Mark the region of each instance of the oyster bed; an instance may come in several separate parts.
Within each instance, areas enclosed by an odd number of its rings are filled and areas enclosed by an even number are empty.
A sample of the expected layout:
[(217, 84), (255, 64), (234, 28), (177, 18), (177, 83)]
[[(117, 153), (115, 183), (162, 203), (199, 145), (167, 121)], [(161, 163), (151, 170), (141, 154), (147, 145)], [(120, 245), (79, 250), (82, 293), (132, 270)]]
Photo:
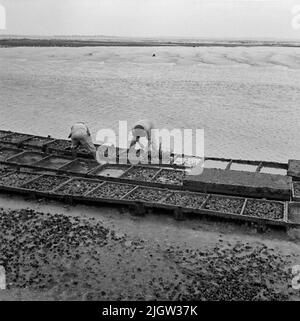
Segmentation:
[(172, 192), (170, 196), (167, 197), (163, 202), (169, 205), (173, 205), (183, 207), (191, 208), (196, 209), (200, 209), (201, 206), (208, 196), (209, 195), (197, 193), (181, 192)]
[(1, 138), (8, 135), (11, 134), (5, 131), (0, 131), (0, 139), (3, 139)]
[(216, 211), (224, 213), (229, 213), (240, 214), (244, 203), (245, 199), (233, 198), (231, 198), (223, 196), (218, 196), (212, 195), (208, 200), (205, 205), (204, 208), (210, 210)]
[(58, 149), (62, 149), (63, 150), (69, 148), (71, 148), (71, 141), (65, 140), (57, 140), (48, 144), (47, 145), (48, 148)]
[(284, 215), (284, 208), (283, 204), (276, 202), (269, 202), (261, 200), (256, 200), (248, 199), (247, 202), (245, 209), (243, 214), (245, 215), (257, 217), (265, 219), (280, 220), (282, 220)]
[(162, 169), (160, 173), (154, 178), (153, 182), (161, 183), (165, 184), (178, 185), (182, 185), (183, 180), (185, 172), (183, 171), (167, 169)]
[(1, 138), (2, 141), (10, 143), (17, 143), (22, 141), (28, 138), (33, 137), (31, 135), (15, 133), (13, 133), (8, 136), (4, 137)]
[(62, 184), (66, 182), (70, 179), (69, 177), (53, 176), (48, 175), (50, 176), (45, 175), (45, 176), (38, 177), (38, 178), (31, 182), (29, 182), (22, 186), (22, 188), (30, 189), (40, 191), (50, 191)]
[(20, 187), (29, 181), (39, 176), (38, 174), (28, 173), (17, 172), (13, 172), (5, 176), (0, 177), (0, 185), (11, 187)]
[(122, 184), (109, 182), (105, 182), (105, 183), (97, 188), (86, 195), (87, 197), (98, 198), (121, 198), (131, 191), (135, 186), (130, 184)]
[[(77, 301), (87, 300), (100, 301), (130, 301), (134, 300), (169, 301), (193, 301), (203, 300), (228, 301), (266, 301), (289, 300), (298, 293), (292, 289), (290, 268), (296, 249), (290, 254), (284, 252), (283, 245), (278, 248), (268, 240), (251, 237), (246, 240), (240, 235), (233, 233), (229, 235), (220, 234), (219, 230), (206, 231), (205, 229), (193, 231), (193, 236), (199, 237), (199, 244), (195, 247), (193, 242), (195, 237), (190, 238), (188, 233), (182, 230), (180, 239), (176, 234), (178, 227), (169, 226), (167, 243), (165, 235), (166, 231), (160, 222), (154, 222), (155, 234), (147, 235), (149, 226), (139, 222), (123, 228), (120, 233), (118, 225), (124, 220), (114, 220), (112, 225), (93, 218), (72, 217), (63, 213), (38, 212), (29, 209), (13, 210), (0, 209), (0, 227), (2, 239), (0, 243), (1, 263), (6, 269), (7, 290), (2, 293), (3, 300), (7, 300), (6, 293), (17, 291), (17, 300), (34, 300)], [(186, 234), (186, 242), (181, 241)]]
[[(88, 154), (90, 153), (89, 150), (84, 147), (85, 146), (80, 145), (76, 150), (77, 153)], [(68, 151), (72, 151), (71, 144), (64, 150)]]
[(122, 178), (135, 180), (146, 181), (151, 181), (156, 174), (158, 173), (159, 169), (160, 168), (156, 168), (144, 167), (137, 166), (127, 170), (129, 171), (123, 174), (125, 175), (122, 175)]
[(21, 152), (21, 151), (16, 150), (9, 148), (1, 148), (0, 151), (0, 161), (4, 161), (9, 158)]
[(33, 137), (33, 138), (25, 142), (24, 145), (28, 145), (32, 146), (41, 147), (45, 144), (52, 141), (53, 140), (52, 138), (40, 137)]
[(7, 165), (0, 164), (0, 176), (2, 176), (15, 171), (15, 168), (11, 166)]
[(139, 187), (126, 196), (125, 199), (129, 200), (138, 201), (154, 202), (158, 202), (167, 196), (166, 190), (162, 189), (143, 187), (139, 186)]
[(17, 148), (15, 144), (12, 143), (2, 142), (0, 137), (0, 148), (11, 148), (15, 149)]
[(94, 189), (102, 183), (101, 181), (94, 181), (86, 179), (73, 178), (71, 181), (55, 190), (55, 192), (60, 194), (67, 195), (78, 195), (82, 196), (88, 192), (93, 190)]

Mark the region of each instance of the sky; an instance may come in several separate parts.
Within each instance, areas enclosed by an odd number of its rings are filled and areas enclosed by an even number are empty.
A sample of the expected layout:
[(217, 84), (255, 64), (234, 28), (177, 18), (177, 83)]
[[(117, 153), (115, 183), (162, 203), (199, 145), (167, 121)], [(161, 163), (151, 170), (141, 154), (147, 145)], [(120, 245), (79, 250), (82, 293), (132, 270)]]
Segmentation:
[(0, 0), (0, 29), (6, 17), (6, 30), (1, 29), (0, 34), (29, 35), (93, 35), (143, 37), (174, 37), (223, 38), (256, 39), (268, 38), (277, 39), (291, 39), (300, 40), (300, 0)]

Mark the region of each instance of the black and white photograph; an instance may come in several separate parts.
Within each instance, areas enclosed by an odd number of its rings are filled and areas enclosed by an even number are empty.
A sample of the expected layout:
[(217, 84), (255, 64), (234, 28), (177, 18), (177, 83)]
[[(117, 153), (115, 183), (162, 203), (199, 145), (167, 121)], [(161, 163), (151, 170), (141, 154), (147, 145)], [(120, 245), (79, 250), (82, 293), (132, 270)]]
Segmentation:
[(168, 317), (200, 317), (202, 302), (300, 301), (300, 0), (0, 0), (0, 311), (3, 301), (96, 302), (98, 317), (120, 317), (124, 319)]

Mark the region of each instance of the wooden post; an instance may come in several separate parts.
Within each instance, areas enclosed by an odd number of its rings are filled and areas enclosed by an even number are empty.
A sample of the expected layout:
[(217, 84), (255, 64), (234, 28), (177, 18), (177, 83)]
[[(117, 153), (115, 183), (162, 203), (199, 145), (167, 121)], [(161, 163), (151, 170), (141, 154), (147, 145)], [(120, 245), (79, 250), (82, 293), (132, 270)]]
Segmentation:
[(142, 202), (135, 202), (134, 205), (135, 205), (134, 208), (134, 214), (137, 216), (143, 216), (147, 213), (146, 212), (145, 208)]
[(177, 220), (184, 220), (184, 216), (182, 210), (182, 208), (181, 207), (177, 207), (174, 211), (176, 221)]
[(74, 204), (73, 199), (74, 198), (70, 195), (66, 195), (64, 198), (64, 200), (67, 204), (72, 205)]

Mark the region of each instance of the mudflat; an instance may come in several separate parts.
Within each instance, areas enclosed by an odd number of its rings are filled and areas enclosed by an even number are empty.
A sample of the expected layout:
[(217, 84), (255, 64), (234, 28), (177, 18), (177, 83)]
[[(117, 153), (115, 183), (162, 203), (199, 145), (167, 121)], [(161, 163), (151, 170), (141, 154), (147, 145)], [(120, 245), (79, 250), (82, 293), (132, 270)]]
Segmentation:
[(222, 224), (204, 220), (186, 221), (176, 221), (172, 218), (155, 214), (148, 214), (143, 217), (136, 217), (127, 210), (123, 209), (116, 210), (108, 207), (76, 206), (64, 206), (59, 202), (40, 200), (36, 201), (2, 194), (1, 198), (0, 225), (2, 231), (0, 244), (1, 264), (5, 267), (7, 275), (7, 290), (0, 291), (0, 300), (157, 300), (223, 300), (299, 300), (299, 292), (292, 288), (292, 265), (299, 264), (300, 256), (299, 234), (295, 231), (290, 231), (288, 235), (281, 231), (269, 230), (260, 235), (254, 228), (231, 224)]

